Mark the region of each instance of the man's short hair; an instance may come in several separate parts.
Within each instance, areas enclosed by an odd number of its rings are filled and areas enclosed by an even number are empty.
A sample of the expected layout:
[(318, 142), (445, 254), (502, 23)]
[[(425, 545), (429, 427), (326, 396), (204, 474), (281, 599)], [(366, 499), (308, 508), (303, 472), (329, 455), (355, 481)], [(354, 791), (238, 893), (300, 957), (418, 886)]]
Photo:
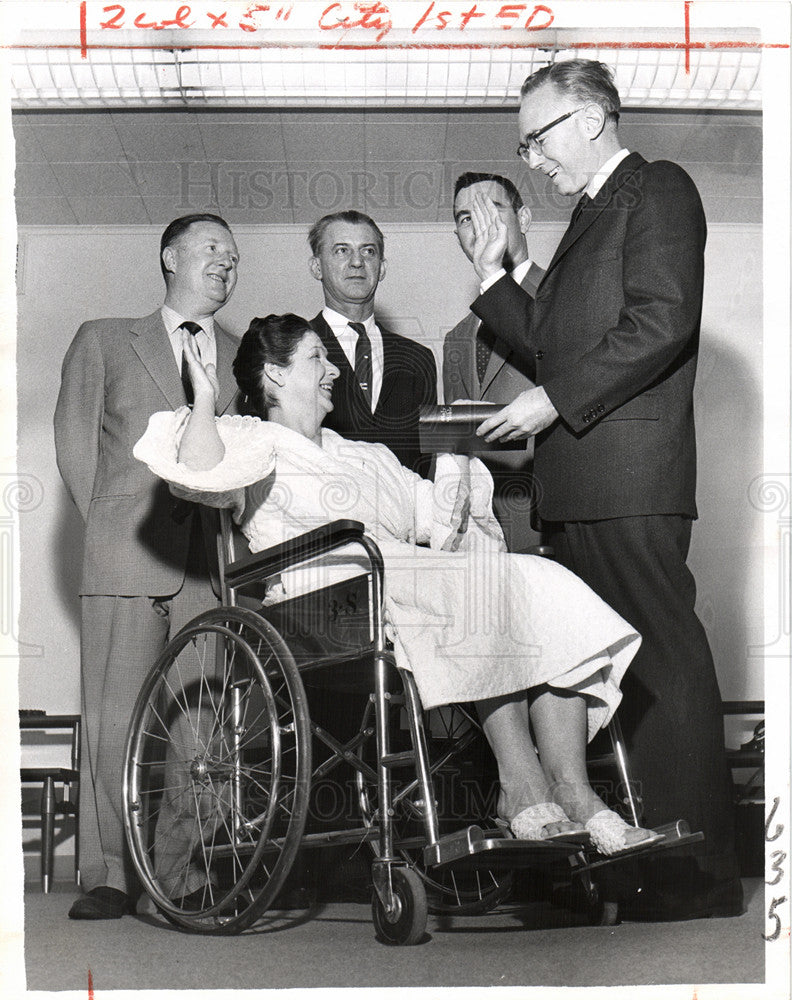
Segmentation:
[(475, 184), (485, 182), (495, 182), (503, 188), (509, 197), (512, 208), (516, 214), (524, 205), (524, 200), (513, 182), (508, 178), (497, 174), (469, 171), (460, 175), (457, 179), (454, 188), (453, 199), (454, 205), (459, 192)]
[(608, 66), (595, 60), (575, 59), (566, 61), (555, 62), (536, 71), (527, 78), (521, 87), (521, 99), (545, 84), (551, 84), (564, 94), (571, 95), (584, 103), (597, 103), (614, 123), (618, 122), (621, 103), (612, 72)]
[(330, 214), (319, 219), (311, 228), (308, 235), (308, 240), (313, 256), (318, 256), (324, 234), (328, 227), (335, 222), (344, 222), (354, 224), (366, 224), (373, 229), (380, 257), (384, 257), (384, 235), (371, 217), (356, 210), (346, 210)]
[(162, 235), (160, 243), (160, 265), (163, 276), (167, 278), (167, 272), (162, 259), (162, 255), (165, 248), (172, 245), (194, 224), (205, 222), (210, 222), (222, 226), (231, 234), (230, 225), (222, 218), (212, 213), (193, 213), (175, 219), (167, 226)]

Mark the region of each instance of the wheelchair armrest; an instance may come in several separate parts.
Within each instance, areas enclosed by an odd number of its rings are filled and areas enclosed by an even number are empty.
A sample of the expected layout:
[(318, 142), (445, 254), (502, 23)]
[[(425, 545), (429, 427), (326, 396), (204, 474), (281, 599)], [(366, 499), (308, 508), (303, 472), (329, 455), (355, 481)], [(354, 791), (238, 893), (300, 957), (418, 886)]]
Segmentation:
[(225, 568), (225, 580), (228, 587), (237, 587), (254, 579), (273, 575), (293, 565), (326, 553), (349, 542), (360, 542), (368, 549), (372, 543), (364, 536), (365, 526), (360, 522), (347, 519), (339, 519), (312, 530), (287, 541), (236, 561)]

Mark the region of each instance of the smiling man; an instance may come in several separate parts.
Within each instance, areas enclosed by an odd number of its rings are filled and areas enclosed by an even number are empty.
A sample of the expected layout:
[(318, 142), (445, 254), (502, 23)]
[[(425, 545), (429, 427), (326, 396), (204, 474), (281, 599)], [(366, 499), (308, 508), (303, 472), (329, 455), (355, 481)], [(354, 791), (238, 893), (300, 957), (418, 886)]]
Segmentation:
[[(498, 337), (470, 312), (445, 336), (443, 356), (444, 401), (469, 400), (506, 404), (527, 388), (533, 387), (533, 362)], [(456, 234), (463, 253), (472, 262), (475, 239), (472, 211), (477, 196), (488, 196), (500, 215), (508, 232), (502, 266), (530, 296), (534, 295), (544, 272), (530, 257), (527, 237), (532, 214), (511, 179), (496, 174), (465, 171), (455, 182), (453, 208)], [(533, 440), (529, 440), (525, 450), (482, 453), (480, 457), (491, 473), (494, 485), (493, 506), (502, 528), (510, 551), (524, 551), (539, 542), (539, 535), (531, 528)]]
[(623, 895), (624, 916), (652, 920), (735, 915), (742, 912), (742, 890), (736, 865), (730, 776), (725, 757), (720, 694), (706, 633), (695, 612), (696, 584), (686, 563), (693, 519), (697, 516), (695, 496), (696, 461), (693, 395), (701, 321), (706, 223), (697, 188), (682, 167), (667, 161), (651, 162), (623, 147), (618, 134), (620, 99), (608, 67), (596, 61), (574, 60), (551, 64), (526, 79), (521, 92), (518, 153), (530, 167), (549, 176), (558, 192), (580, 198), (534, 300), (501, 268), (509, 233), (496, 206), (484, 196), (472, 207), (476, 234), (473, 258), (483, 289), (472, 310), (503, 339), (536, 364), (536, 388), (526, 390), (478, 429), (489, 438), (535, 437), (535, 464), (541, 520), (555, 555), (640, 632), (644, 641), (624, 680), (620, 715), (643, 800), (646, 827), (682, 817), (707, 838), (689, 857), (651, 860)]
[(196, 506), (173, 499), (166, 485), (133, 458), (132, 449), (154, 412), (193, 401), (182, 355), (186, 329), (205, 364), (215, 366), (220, 387), (217, 412), (236, 412), (237, 391), (231, 373), (237, 342), (214, 321), (214, 315), (227, 301), (236, 285), (238, 251), (227, 223), (213, 214), (198, 214), (175, 219), (161, 237), (160, 262), (166, 286), (165, 305), (143, 319), (97, 319), (81, 325), (66, 355), (55, 417), (55, 442), (59, 470), (85, 523), (85, 545), (81, 589), (82, 768), (80, 778), (79, 862), (85, 894), (76, 900), (69, 914), (73, 919), (121, 918), (132, 906), (131, 866), (125, 843), (122, 809), (123, 752), (128, 725), (142, 681), (170, 637), (193, 616), (216, 601), (210, 579), (207, 553), (214, 550), (214, 520)]
[(312, 253), (309, 271), (322, 285), (325, 307), (310, 323), (326, 346), (329, 360), (341, 370), (332, 392), (334, 408), (324, 425), (351, 439), (379, 442), (389, 447), (405, 466), (426, 475), (431, 459), (420, 454), (418, 439), (418, 414), (420, 406), (437, 401), (437, 372), (433, 354), (428, 348), (384, 328), (374, 317), (376, 289), (386, 273), (383, 233), (370, 217), (352, 209), (323, 217), (313, 225), (308, 238)]

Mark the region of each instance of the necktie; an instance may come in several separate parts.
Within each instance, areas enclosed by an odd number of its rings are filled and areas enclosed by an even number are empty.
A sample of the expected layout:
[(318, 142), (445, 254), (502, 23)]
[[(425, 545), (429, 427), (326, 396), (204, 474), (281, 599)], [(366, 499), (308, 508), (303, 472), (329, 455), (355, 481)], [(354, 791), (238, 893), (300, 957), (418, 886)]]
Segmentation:
[(493, 348), (494, 338), (490, 329), (480, 324), (477, 332), (476, 341), (476, 364), (478, 380), (480, 385), (483, 383)]
[(593, 200), (585, 193), (579, 200), (573, 211), (570, 222), (570, 228), (575, 226), (583, 210)]
[(363, 323), (355, 322), (349, 322), (349, 327), (357, 333), (357, 340), (355, 350), (355, 377), (370, 407), (372, 399), (372, 376), (371, 343)]
[[(189, 370), (186, 352), (183, 351), (182, 355), (181, 370), (181, 379), (187, 403), (191, 406), (194, 401), (194, 392), (189, 374)], [(185, 329), (194, 337), (203, 329), (200, 325), (192, 321), (186, 321), (180, 325), (180, 329)]]

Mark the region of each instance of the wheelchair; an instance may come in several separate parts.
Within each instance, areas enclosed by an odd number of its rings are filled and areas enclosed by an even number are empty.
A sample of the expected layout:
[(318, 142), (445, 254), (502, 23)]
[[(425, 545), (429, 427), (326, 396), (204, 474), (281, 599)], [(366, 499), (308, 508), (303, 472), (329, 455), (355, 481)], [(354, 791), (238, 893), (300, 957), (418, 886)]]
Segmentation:
[[(604, 912), (593, 873), (612, 861), (587, 850), (580, 838), (548, 843), (516, 840), (494, 828), (497, 775), (473, 705), (451, 705), (424, 713), (412, 673), (398, 667), (386, 638), (383, 616), (384, 566), (379, 548), (360, 522), (340, 519), (261, 552), (235, 560), (233, 530), (227, 512), (222, 511), (219, 546), (224, 604), (198, 615), (172, 639), (143, 683), (127, 738), (123, 796), (126, 833), (136, 871), (151, 900), (170, 921), (191, 932), (224, 935), (240, 933), (278, 906), (278, 896), (301, 848), (354, 844), (371, 851), (372, 915), (377, 938), (385, 944), (412, 945), (424, 937), (429, 912), (447, 914), (486, 913), (508, 898), (514, 871), (560, 865), (580, 880), (594, 922), (615, 923), (615, 914)], [(296, 567), (307, 566), (351, 546), (361, 553), (362, 573), (307, 593), (271, 604), (272, 585)], [(340, 769), (348, 774), (358, 817), (335, 828), (308, 822), (313, 790), (330, 787)], [(332, 723), (336, 692), (363, 692), (361, 719), (354, 733), (336, 734), (310, 718), (309, 701), (317, 689), (331, 692), (324, 713)], [(640, 800), (630, 774), (618, 724), (610, 724), (612, 751), (603, 762), (618, 769), (617, 797), (631, 822), (640, 823)], [(646, 852), (703, 839), (680, 821), (663, 826), (664, 840)]]

